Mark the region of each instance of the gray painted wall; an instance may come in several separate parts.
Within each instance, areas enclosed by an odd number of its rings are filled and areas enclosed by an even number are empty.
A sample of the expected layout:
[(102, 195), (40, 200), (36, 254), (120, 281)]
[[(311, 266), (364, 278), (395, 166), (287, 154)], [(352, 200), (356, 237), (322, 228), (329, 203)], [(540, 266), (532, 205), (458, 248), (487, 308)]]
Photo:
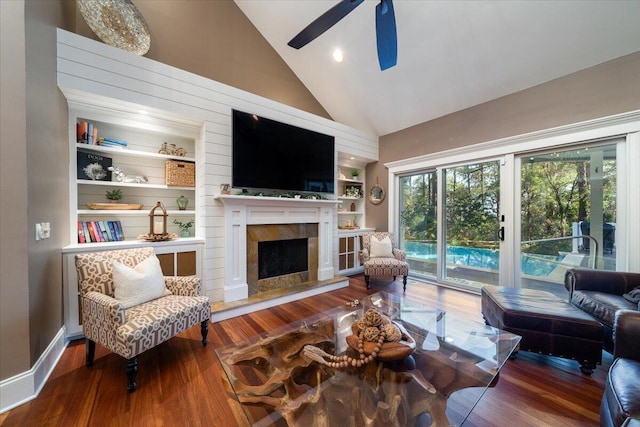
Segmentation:
[[(1, 201), (0, 234), (1, 277), (0, 292), (0, 381), (28, 371), (43, 353), (63, 325), (61, 250), (68, 238), (68, 123), (66, 102), (56, 85), (56, 27), (95, 38), (77, 10), (75, 0), (0, 0), (2, 19), (0, 28), (2, 59), (0, 71), (2, 118), (2, 150), (0, 176)], [(135, 3), (146, 18), (152, 33), (152, 49), (148, 57), (328, 118), (328, 115), (232, 1), (190, 2), (187, 9), (183, 1), (163, 2), (140, 0)], [(34, 239), (36, 222), (50, 222), (52, 228), (51, 239), (38, 242)]]
[(0, 286), (0, 379), (6, 379), (30, 368), (29, 344), (26, 338), (29, 334), (29, 313), (27, 229), (27, 175), (25, 69), (24, 0), (9, 1), (0, 1), (0, 205)]
[[(387, 186), (388, 174), (385, 163), (522, 134), (640, 109), (640, 51), (522, 91), (381, 137), (379, 141), (380, 154), (379, 161), (368, 165), (366, 175), (370, 185), (377, 177), (382, 185)], [(388, 230), (388, 205), (386, 201), (376, 207), (367, 202), (367, 225), (380, 230)]]

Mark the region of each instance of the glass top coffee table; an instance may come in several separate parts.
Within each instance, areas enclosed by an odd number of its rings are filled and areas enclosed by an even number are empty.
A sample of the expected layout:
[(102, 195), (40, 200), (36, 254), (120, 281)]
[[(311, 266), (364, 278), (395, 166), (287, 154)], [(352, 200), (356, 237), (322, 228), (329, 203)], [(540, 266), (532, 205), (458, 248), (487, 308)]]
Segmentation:
[[(359, 301), (358, 305), (337, 307), (258, 336), (216, 350), (230, 385), (250, 424), (257, 426), (329, 426), (374, 425), (397, 426), (461, 425), (487, 389), (497, 378), (498, 372), (520, 341), (519, 336), (427, 306), (408, 297), (379, 292)], [(357, 359), (359, 355), (354, 346), (346, 344), (358, 328), (351, 326), (373, 307), (405, 331), (415, 348), (407, 357), (389, 361), (372, 360), (359, 366), (330, 366), (309, 358), (303, 350), (307, 346), (313, 346), (328, 354), (339, 356), (348, 354)]]

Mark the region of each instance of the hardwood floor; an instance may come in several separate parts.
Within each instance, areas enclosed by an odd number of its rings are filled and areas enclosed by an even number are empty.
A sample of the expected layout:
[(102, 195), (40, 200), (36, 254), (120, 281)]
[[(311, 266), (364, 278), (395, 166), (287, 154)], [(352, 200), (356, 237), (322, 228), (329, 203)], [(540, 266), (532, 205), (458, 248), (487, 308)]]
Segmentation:
[[(202, 348), (199, 327), (195, 327), (159, 346), (142, 354), (139, 358), (138, 389), (132, 394), (126, 392), (125, 360), (97, 345), (95, 365), (87, 369), (84, 364), (85, 351), (84, 340), (71, 341), (38, 398), (0, 415), (1, 426), (243, 426), (247, 424), (232, 398), (221, 367), (217, 360), (214, 349), (257, 334), (380, 290), (402, 293), (401, 282), (372, 281), (372, 290), (367, 292), (362, 275), (350, 277), (350, 287), (209, 325), (209, 346)], [(497, 385), (487, 391), (463, 426), (467, 427), (504, 426), (597, 426), (600, 401), (607, 371), (611, 363), (611, 355), (603, 353), (604, 361), (589, 378), (581, 373), (576, 362), (522, 352), (515, 359), (508, 361), (501, 372)], [(479, 296), (429, 285), (409, 283), (406, 290), (412, 297), (455, 314), (481, 321)]]

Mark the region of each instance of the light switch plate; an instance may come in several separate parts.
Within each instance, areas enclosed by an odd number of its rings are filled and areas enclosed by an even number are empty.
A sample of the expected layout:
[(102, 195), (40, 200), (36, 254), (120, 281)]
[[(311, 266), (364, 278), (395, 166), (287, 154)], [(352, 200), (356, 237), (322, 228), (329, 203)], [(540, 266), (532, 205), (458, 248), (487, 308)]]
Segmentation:
[(46, 222), (42, 223), (36, 223), (35, 226), (35, 240), (37, 241), (50, 238), (50, 223)]

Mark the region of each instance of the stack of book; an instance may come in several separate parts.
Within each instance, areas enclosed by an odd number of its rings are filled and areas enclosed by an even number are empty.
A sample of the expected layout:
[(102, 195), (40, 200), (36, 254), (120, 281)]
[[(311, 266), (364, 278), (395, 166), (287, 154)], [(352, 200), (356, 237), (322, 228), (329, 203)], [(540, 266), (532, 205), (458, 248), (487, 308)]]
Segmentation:
[(98, 139), (97, 144), (101, 146), (115, 148), (127, 148), (128, 144), (127, 141), (121, 140), (120, 140), (113, 138), (102, 137)]
[(123, 241), (124, 237), (120, 221), (78, 221), (78, 243), (104, 242)]
[(87, 144), (95, 144), (98, 140), (98, 127), (92, 123), (84, 121), (77, 122), (77, 142)]

